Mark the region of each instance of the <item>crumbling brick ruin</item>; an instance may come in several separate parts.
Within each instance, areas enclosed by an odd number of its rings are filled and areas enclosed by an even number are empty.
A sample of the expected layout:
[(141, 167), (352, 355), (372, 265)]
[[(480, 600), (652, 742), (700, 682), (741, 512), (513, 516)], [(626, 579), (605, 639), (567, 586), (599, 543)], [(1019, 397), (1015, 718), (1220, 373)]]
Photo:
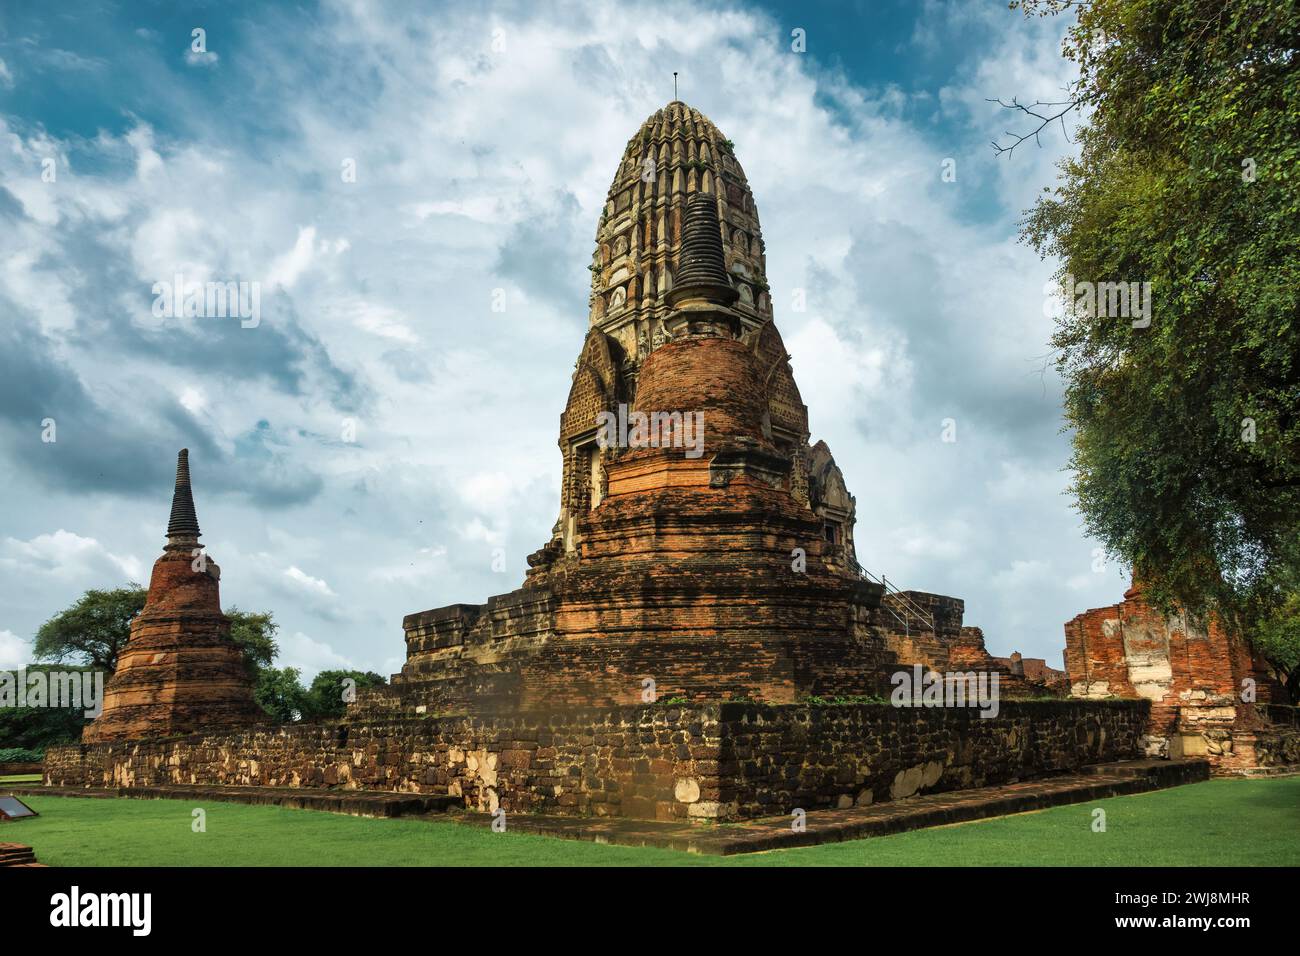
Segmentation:
[(219, 592), (220, 569), (199, 546), (200, 531), (192, 499), (187, 448), (179, 452), (172, 508), (163, 555), (155, 562), (144, 609), (131, 623), (129, 639), (106, 686), (102, 714), (83, 730), (83, 741), (90, 742), (168, 736), (227, 726), (247, 724), (266, 717), (253, 700), (252, 679), (240, 650), (230, 639), (230, 621), (221, 612)]
[(1066, 680), (1066, 672), (1048, 665), (1044, 658), (1025, 658), (1018, 652), (1013, 652), (1008, 658), (996, 657), (992, 659), (999, 665), (1004, 666), (1014, 675), (1023, 677), (1029, 682), (1042, 685), (1047, 688), (1055, 688), (1063, 686)]
[(722, 821), (872, 803), (981, 786), (991, 786), (1135, 756), (1145, 721), (1145, 701), (1007, 701), (996, 717), (986, 719), (967, 709), (901, 709), (882, 704), (768, 706), (745, 703), (668, 704), (526, 712), (495, 716), (390, 714), (335, 725), (297, 724), (53, 749), (46, 760), (46, 781), (52, 785), (141, 787), (175, 785), (334, 787), (455, 795), (473, 810)]
[[(532, 556), (524, 587), (479, 605), (451, 605), (406, 617), (407, 661), (387, 697), (392, 704), (433, 712), (633, 704), (651, 699), (795, 701), (806, 696), (829, 698), (883, 694), (899, 660), (947, 669), (949, 646), (962, 637), (960, 599), (890, 590), (860, 570), (854, 546), (856, 504), (825, 442), (811, 443), (808, 416), (771, 311), (757, 208), (731, 144), (706, 117), (678, 101), (652, 115), (628, 143), (598, 227), (591, 269), (590, 324), (559, 426), (563, 471), (560, 513), (548, 542)], [(665, 415), (657, 444), (606, 442), (601, 419), (636, 426)], [(968, 667), (1002, 671), (1010, 685), (1023, 684), (985, 654), (967, 660)], [(702, 435), (691, 434), (692, 415), (702, 422)]]
[(1215, 619), (1201, 625), (1181, 613), (1168, 617), (1147, 603), (1136, 577), (1120, 604), (1086, 611), (1065, 624), (1066, 644), (1065, 656), (1070, 695), (1082, 699), (1131, 698), (1151, 701), (1150, 722), (1142, 741), (1148, 756), (1206, 756), (1219, 773), (1274, 768), (1300, 763), (1300, 734), (1296, 729), (1295, 708), (1285, 706), (1285, 693), (1242, 639), (1232, 636)]
[[(758, 212), (731, 143), (700, 113), (676, 100), (652, 115), (629, 142), (600, 219), (591, 269), (590, 321), (559, 426), (562, 478), (559, 515), (548, 541), (530, 556), (523, 586), (479, 604), (454, 604), (405, 616), (406, 662), (389, 687), (363, 690), (339, 723), (247, 726), (252, 701), (220, 613), (215, 573), (189, 569), (197, 534), (185, 471), (167, 550), (155, 568), (148, 604), (108, 691), (109, 706), (79, 746), (50, 750), (46, 781), (68, 785), (232, 784), (384, 789), (460, 796), (468, 808), (717, 820), (861, 803), (1005, 782), (1138, 756), (1170, 721), (1171, 694), (1178, 704), (1177, 727), (1228, 718), (1235, 760), (1246, 750), (1231, 693), (1243, 658), (1216, 634), (1197, 645), (1185, 627), (1175, 634), (1128, 605), (1090, 613), (1067, 625), (1070, 699), (1058, 699), (1063, 675), (1036, 659), (991, 657), (959, 598), (892, 587), (859, 567), (855, 547), (856, 503), (826, 443), (811, 441), (808, 417), (771, 310)], [(912, 669), (997, 677), (1004, 703), (994, 712), (890, 705), (891, 676)], [(1271, 735), (1254, 752), (1283, 763), (1285, 740)], [(1162, 645), (1168, 680), (1155, 679), (1154, 645)], [(1194, 752), (1185, 732), (1163, 752)]]

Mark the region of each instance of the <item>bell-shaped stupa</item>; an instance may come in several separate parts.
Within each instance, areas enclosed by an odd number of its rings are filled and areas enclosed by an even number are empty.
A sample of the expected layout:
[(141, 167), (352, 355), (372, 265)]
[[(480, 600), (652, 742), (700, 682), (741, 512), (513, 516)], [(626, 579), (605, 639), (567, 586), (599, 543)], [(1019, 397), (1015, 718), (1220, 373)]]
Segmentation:
[(83, 730), (84, 742), (175, 736), (253, 722), (265, 716), (253, 699), (253, 679), (239, 647), (230, 639), (231, 621), (221, 612), (219, 590), (220, 570), (198, 543), (200, 532), (191, 489), (187, 448), (179, 452), (172, 507), (163, 554), (154, 564), (145, 607), (132, 622), (129, 639), (106, 686), (102, 714)]

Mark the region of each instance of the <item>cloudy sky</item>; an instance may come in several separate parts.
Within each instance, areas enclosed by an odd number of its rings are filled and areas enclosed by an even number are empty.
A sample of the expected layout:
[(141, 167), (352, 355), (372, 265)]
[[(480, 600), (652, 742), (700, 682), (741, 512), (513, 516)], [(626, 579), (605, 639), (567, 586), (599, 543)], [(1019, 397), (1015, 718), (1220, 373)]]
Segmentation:
[[(672, 95), (672, 70), (681, 73), (681, 95), (734, 141), (760, 209), (774, 306), (817, 438), (827, 439), (857, 499), (859, 560), (902, 586), (962, 596), (994, 653), (1022, 652), (1060, 666), (1064, 621), (1083, 609), (1117, 601), (1126, 582), (1120, 568), (1099, 570), (1068, 498), (1058, 381), (1048, 365), (1044, 286), (1054, 269), (1017, 241), (1017, 222), (1070, 147), (1058, 132), (1000, 159), (987, 144), (1018, 123), (987, 98), (1056, 99), (1071, 73), (1059, 54), (1064, 21), (1025, 19), (1000, 0), (837, 4), (567, 3), (342, 3), (222, 3), (6, 3), (0, 31), (0, 667), (24, 663), (35, 628), (87, 589), (145, 581), (162, 544), (177, 448), (190, 447), (197, 510), (230, 607), (273, 611), (281, 626), (282, 661), (307, 672), (346, 665), (391, 673), (401, 665), (403, 614), (510, 590), (522, 582), (525, 555), (546, 541), (558, 510), (558, 421), (587, 322), (588, 263), (600, 208), (628, 136)], [(261, 321), (155, 318), (153, 285), (175, 276), (261, 283)], [(805, 30), (806, 53), (792, 51), (792, 30)], [(807, 311), (790, 308), (795, 289), (806, 289)], [(493, 289), (505, 289), (505, 312), (492, 311)], [(956, 421), (956, 442), (941, 441), (947, 418)]]

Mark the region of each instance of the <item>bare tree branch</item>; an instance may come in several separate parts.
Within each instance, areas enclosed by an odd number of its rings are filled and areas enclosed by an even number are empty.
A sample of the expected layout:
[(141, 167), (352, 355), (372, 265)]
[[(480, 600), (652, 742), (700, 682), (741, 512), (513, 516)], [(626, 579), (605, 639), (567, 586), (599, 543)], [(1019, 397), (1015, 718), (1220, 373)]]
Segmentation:
[[(1008, 104), (999, 98), (987, 98), (987, 102), (994, 102), (1005, 109), (1020, 111), (1026, 115), (1040, 121), (1038, 126), (1030, 132), (1022, 135), (1008, 131), (1004, 134), (1014, 141), (1008, 146), (993, 140), (991, 144), (996, 153), (1010, 155), (1017, 146), (1032, 138), (1041, 149), (1041, 132), (1052, 124), (1059, 121), (1066, 140), (1072, 142), (1065, 124), (1065, 116), (1079, 107), (1079, 102), (1077, 98), (1061, 101), (1037, 101), (1027, 106), (1014, 99)], [(1045, 112), (1055, 109), (1055, 113)]]

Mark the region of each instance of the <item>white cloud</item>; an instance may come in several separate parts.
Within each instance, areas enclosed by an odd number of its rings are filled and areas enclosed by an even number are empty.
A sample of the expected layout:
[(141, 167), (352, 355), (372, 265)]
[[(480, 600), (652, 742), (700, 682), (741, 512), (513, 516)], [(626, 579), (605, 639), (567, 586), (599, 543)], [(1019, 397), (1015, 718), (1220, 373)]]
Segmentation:
[(283, 572), (285, 577), (295, 584), (307, 591), (320, 596), (335, 597), (335, 593), (323, 579), (310, 576), (295, 566), (291, 566)]
[(181, 393), (178, 400), (182, 406), (192, 413), (197, 415), (203, 411), (206, 405), (206, 397), (201, 389), (194, 387), (185, 387)]
[(300, 672), (304, 686), (309, 685), (312, 679), (322, 670), (357, 669), (351, 659), (337, 652), (327, 643), (313, 639), (305, 633), (299, 631), (279, 638), (280, 655), (275, 666), (297, 668)]
[(191, 67), (212, 68), (216, 66), (219, 60), (219, 56), (216, 52), (210, 51), (197, 51), (190, 49), (185, 52), (185, 62)]
[(30, 643), (20, 638), (9, 630), (0, 630), (0, 669), (9, 670), (20, 668), (32, 661), (32, 648)]
[(75, 579), (92, 576), (101, 583), (110, 574), (118, 579), (113, 586), (118, 586), (122, 577), (137, 581), (141, 581), (144, 571), (142, 563), (132, 555), (119, 555), (111, 552), (95, 539), (59, 529), (24, 541), (9, 537), (0, 546), (0, 565), (15, 573), (26, 574), (43, 574), (66, 579)]
[(298, 279), (310, 266), (314, 256), (316, 230), (313, 226), (299, 227), (294, 247), (273, 261), (268, 274), (268, 284), (272, 286), (278, 285), (291, 289)]
[(444, 571), (448, 565), (448, 549), (444, 546), (432, 546), (415, 549), (405, 562), (395, 562), (372, 570), (370, 576), (374, 579), (391, 583), (432, 583), (440, 572)]
[(380, 337), (390, 339), (396, 342), (411, 345), (417, 344), (421, 339), (411, 328), (409, 317), (396, 309), (384, 305), (350, 297), (343, 297), (336, 306), (338, 312), (357, 327)]

